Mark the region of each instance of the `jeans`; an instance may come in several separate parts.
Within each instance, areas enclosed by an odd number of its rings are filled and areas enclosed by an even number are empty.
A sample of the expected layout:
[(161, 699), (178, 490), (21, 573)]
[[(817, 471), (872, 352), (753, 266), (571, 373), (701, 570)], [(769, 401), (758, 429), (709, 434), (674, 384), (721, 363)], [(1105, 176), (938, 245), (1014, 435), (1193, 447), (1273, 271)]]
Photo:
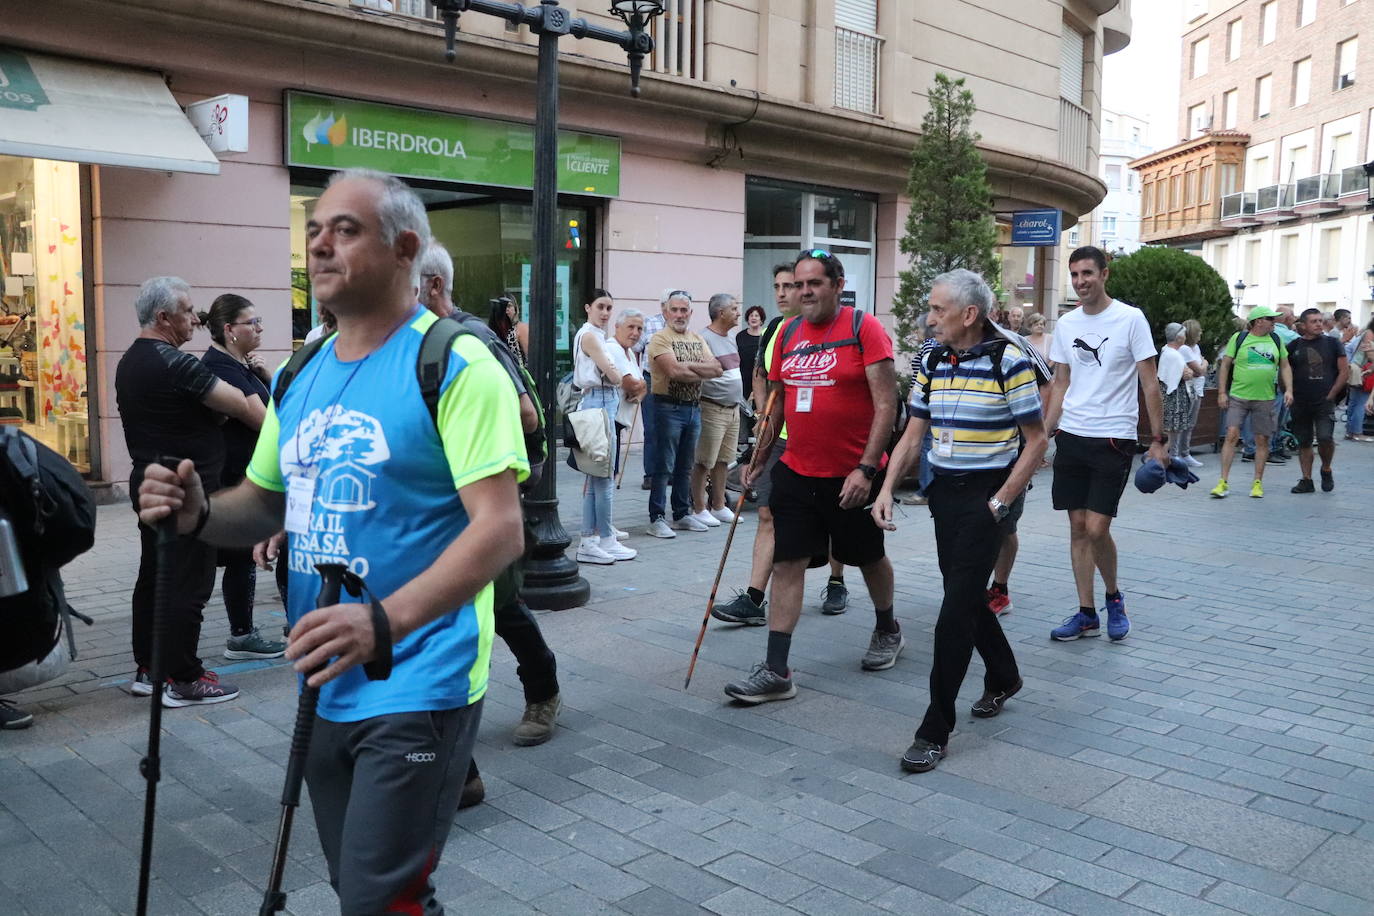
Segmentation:
[(1362, 435), (1364, 426), (1364, 410), (1371, 393), (1364, 391), (1362, 387), (1348, 386), (1346, 390), (1348, 394), (1346, 412), (1346, 435)]
[(655, 399), (654, 411), (655, 415), (654, 424), (657, 444), (656, 456), (649, 501), (649, 517), (652, 522), (664, 517), (670, 476), (672, 485), (671, 504), (674, 520), (683, 518), (691, 511), (690, 498), (690, 475), (700, 428), (700, 412), (698, 406), (672, 403)]
[[(614, 475), (606, 477), (596, 477), (587, 475), (583, 498), (583, 516), (582, 537), (611, 537), (615, 533), (612, 524), (613, 492)], [(583, 395), (579, 405), (580, 409), (600, 408), (606, 411), (610, 420), (610, 428), (614, 429), (614, 417), (619, 401), (619, 391), (613, 387), (605, 386), (589, 390)]]
[(1014, 654), (996, 616), (987, 608), (986, 589), (1004, 537), (1006, 522), (998, 523), (986, 504), (1008, 476), (1006, 470), (935, 476), (928, 501), (933, 518), (938, 559), (945, 593), (935, 629), (930, 687), (931, 703), (915, 735), (944, 747), (957, 720), (955, 703), (975, 648), (986, 667), (984, 682), (986, 691), (1002, 691), (1016, 684), (1020, 677)]
[(650, 479), (653, 475), (657, 464), (658, 446), (656, 431), (657, 426), (655, 402), (652, 396), (652, 385), (650, 373), (646, 371), (643, 376), (646, 384), (646, 392), (641, 401), (640, 414), (643, 431), (643, 446), (642, 459), (644, 476)]

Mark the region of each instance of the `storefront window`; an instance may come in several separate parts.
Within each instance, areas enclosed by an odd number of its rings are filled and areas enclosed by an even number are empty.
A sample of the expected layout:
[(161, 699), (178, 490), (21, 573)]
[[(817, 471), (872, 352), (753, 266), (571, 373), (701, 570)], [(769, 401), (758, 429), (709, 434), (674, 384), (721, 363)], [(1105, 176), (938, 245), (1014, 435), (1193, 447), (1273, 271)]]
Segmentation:
[(87, 403), (87, 369), (80, 167), (73, 163), (0, 156), (0, 282), (4, 282), (0, 302), (0, 424), (16, 425), (68, 458), (81, 471), (90, 472), (89, 413)]

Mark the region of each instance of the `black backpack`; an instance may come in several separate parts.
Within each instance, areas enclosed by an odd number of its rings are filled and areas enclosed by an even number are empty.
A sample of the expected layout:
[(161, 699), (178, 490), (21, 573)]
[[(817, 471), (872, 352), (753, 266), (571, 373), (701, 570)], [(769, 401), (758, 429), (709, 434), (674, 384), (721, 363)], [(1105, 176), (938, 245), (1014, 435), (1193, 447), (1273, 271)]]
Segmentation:
[(0, 598), (0, 619), (5, 637), (0, 640), (0, 671), (12, 670), (48, 657), (66, 628), (70, 658), (76, 658), (75, 638), (69, 621), (73, 616), (89, 625), (94, 621), (67, 605), (58, 569), (93, 546), (96, 520), (95, 502), (83, 479), (63, 457), (12, 426), (0, 426), (0, 512), (13, 528), (19, 560), (28, 588), (20, 593)]
[[(1275, 345), (1280, 359), (1286, 352), (1286, 348), (1277, 332), (1273, 331), (1268, 335)], [(1232, 359), (1238, 359), (1240, 354), (1242, 345), (1245, 339), (1250, 336), (1248, 330), (1240, 330), (1237, 335), (1235, 349), (1236, 356)], [(1228, 383), (1228, 397), (1236, 379), (1236, 373), (1233, 368)], [(1277, 387), (1282, 390), (1282, 378), (1280, 374), (1276, 380)]]

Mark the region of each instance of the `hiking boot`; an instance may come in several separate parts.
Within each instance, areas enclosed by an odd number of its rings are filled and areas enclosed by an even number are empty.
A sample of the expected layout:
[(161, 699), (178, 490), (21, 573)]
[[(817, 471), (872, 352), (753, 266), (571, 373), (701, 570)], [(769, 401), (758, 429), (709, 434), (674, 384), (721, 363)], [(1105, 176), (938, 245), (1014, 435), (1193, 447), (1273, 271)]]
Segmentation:
[(971, 712), (973, 716), (983, 718), (990, 718), (998, 715), (1007, 701), (1022, 689), (1024, 681), (1019, 678), (1014, 685), (1002, 691), (985, 691), (981, 698), (972, 705)]
[(797, 691), (790, 674), (786, 677), (777, 674), (764, 663), (759, 663), (753, 669), (746, 680), (727, 683), (723, 691), (733, 699), (751, 705), (794, 698)]
[(847, 610), (848, 596), (848, 590), (844, 583), (830, 579), (823, 590), (823, 597), (822, 610), (824, 614), (833, 615), (843, 614)]
[(1296, 485), (1291, 488), (1290, 492), (1296, 494), (1312, 493), (1316, 491), (1313, 481), (1309, 478), (1301, 478)]
[(1085, 637), (1095, 637), (1100, 635), (1100, 623), (1097, 614), (1089, 615), (1079, 611), (1067, 618), (1062, 624), (1051, 631), (1052, 638), (1059, 641), (1070, 641)]
[(616, 562), (615, 557), (605, 551), (600, 545), (600, 538), (583, 536), (580, 541), (576, 554), (576, 562), (603, 565), (610, 565)]
[(1209, 493), (1214, 498), (1225, 498), (1229, 492), (1229, 484), (1223, 477), (1218, 483)]
[(561, 694), (555, 694), (551, 699), (541, 702), (527, 704), (520, 723), (513, 732), (513, 743), (518, 746), (534, 746), (548, 741), (553, 735), (557, 718), (561, 709)]
[(1334, 477), (1332, 471), (1323, 469), (1320, 473), (1321, 479), (1321, 490), (1324, 492), (1331, 492), (1334, 488)]
[(671, 524), (671, 529), (698, 532), (703, 532), (708, 530), (709, 526), (694, 516), (689, 514), (674, 520)]
[(253, 659), (269, 659), (283, 656), (287, 645), (284, 641), (275, 641), (264, 638), (255, 625), (249, 633), (238, 636), (230, 636), (227, 641), (223, 657), (230, 660)]
[(994, 585), (987, 589), (987, 607), (993, 613), (999, 616), (1012, 610), (1013, 604), (1008, 592), (1000, 586)]
[(615, 536), (600, 537), (598, 545), (602, 551), (608, 554), (617, 561), (633, 560), (637, 555), (637, 550), (621, 545)]
[(903, 770), (913, 773), (922, 773), (934, 769), (945, 755), (947, 746), (942, 746), (921, 738), (917, 737), (901, 759), (901, 766)]
[(33, 715), (27, 712), (10, 701), (0, 698), (0, 729), (9, 730), (18, 730), (30, 727), (33, 723), (34, 719)]
[(1108, 619), (1107, 630), (1110, 641), (1118, 641), (1123, 639), (1128, 635), (1130, 628), (1130, 623), (1125, 611), (1124, 596), (1114, 599), (1107, 600), (1105, 609)]
[(861, 661), (861, 668), (867, 671), (888, 670), (894, 666), (906, 642), (901, 632), (889, 633), (875, 629), (872, 634), (868, 650)]
[(198, 680), (182, 682), (169, 679), (162, 698), (163, 706), (169, 708), (175, 708), (193, 705), (208, 705), (232, 700), (238, 697), (240, 691), (232, 685), (221, 683), (215, 672), (206, 669)]
[(131, 695), (140, 697), (152, 695), (153, 689), (151, 680), (148, 669), (140, 666), (137, 669), (135, 678), (129, 684), (128, 691)]
[(766, 599), (761, 603), (755, 603), (746, 591), (737, 591), (736, 596), (724, 605), (712, 605), (711, 615), (720, 621), (751, 626), (761, 626), (766, 624)]
[(485, 786), (479, 774), (464, 784), (457, 808), (461, 810), (476, 806), (484, 800), (485, 794)]
[(653, 537), (665, 539), (669, 539), (676, 538), (676, 532), (672, 530), (665, 519), (661, 517), (652, 521), (647, 530), (647, 534)]
[(1251, 498), (1263, 498), (1264, 494), (1262, 483), (1262, 481), (1257, 479), (1253, 483), (1249, 494)]

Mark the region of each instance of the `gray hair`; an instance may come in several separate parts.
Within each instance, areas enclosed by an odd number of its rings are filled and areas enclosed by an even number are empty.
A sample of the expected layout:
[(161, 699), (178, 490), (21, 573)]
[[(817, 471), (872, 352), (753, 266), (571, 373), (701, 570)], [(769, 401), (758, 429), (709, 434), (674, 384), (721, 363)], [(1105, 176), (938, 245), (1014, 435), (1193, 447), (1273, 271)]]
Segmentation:
[(1038, 326), (1047, 326), (1048, 322), (1047, 318), (1042, 314), (1038, 312), (1033, 312), (1025, 319), (1027, 329), (1033, 329)]
[(147, 328), (155, 324), (157, 315), (162, 312), (171, 315), (177, 311), (181, 298), (190, 296), (191, 288), (187, 282), (176, 276), (158, 276), (146, 280), (140, 287), (135, 304), (135, 308), (140, 327)]
[(959, 268), (936, 276), (931, 282), (931, 288), (943, 287), (951, 293), (960, 307), (977, 306), (980, 318), (988, 319), (995, 305), (995, 301), (992, 291), (981, 276), (970, 270)]
[(690, 295), (683, 290), (675, 288), (665, 289), (660, 299), (661, 307), (666, 307), (671, 300), (675, 299), (680, 299), (691, 304), (691, 300)]
[(710, 320), (714, 321), (730, 304), (737, 302), (737, 298), (729, 293), (718, 293), (712, 295), (708, 303), (708, 313)]
[(452, 298), (453, 286), (453, 275), (454, 271), (452, 257), (444, 246), (435, 240), (431, 240), (424, 250), (419, 260), (419, 267), (421, 278), (438, 276), (444, 280), (444, 292)]
[[(350, 180), (370, 181), (380, 185), (381, 192), (376, 203), (382, 243), (392, 245), (403, 231), (415, 232), (419, 239), (419, 251), (424, 252), (433, 238), (424, 204), (412, 188), (396, 177), (373, 169), (351, 168), (334, 173), (327, 182), (327, 188), (340, 182)], [(420, 272), (419, 257), (412, 266), (411, 285), (418, 285)]]
[(640, 310), (632, 308), (626, 308), (618, 315), (614, 323), (617, 328), (622, 325), (627, 321), (634, 318), (644, 319), (644, 314)]
[(1186, 339), (1187, 334), (1187, 330), (1183, 324), (1178, 322), (1169, 322), (1164, 329), (1164, 338), (1166, 343), (1171, 343), (1176, 340), (1181, 339)]

